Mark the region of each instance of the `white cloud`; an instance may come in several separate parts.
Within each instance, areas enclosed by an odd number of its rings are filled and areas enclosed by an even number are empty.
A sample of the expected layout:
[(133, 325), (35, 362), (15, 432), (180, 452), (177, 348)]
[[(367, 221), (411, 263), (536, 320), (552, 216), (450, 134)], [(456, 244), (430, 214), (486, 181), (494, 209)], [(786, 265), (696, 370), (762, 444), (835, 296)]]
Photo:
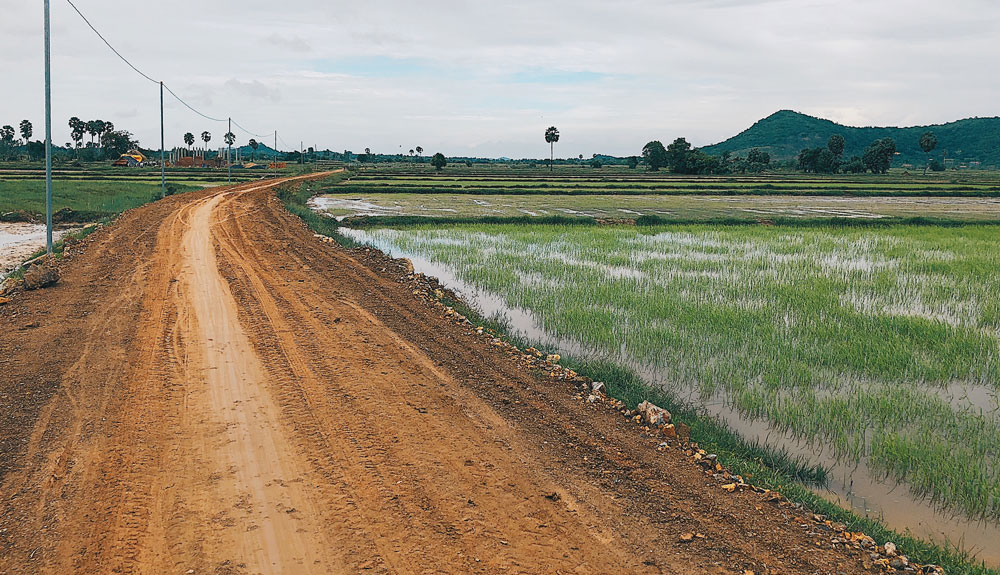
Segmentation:
[[(188, 102), (214, 117), (232, 117), (261, 134), (277, 129), (284, 140), (340, 149), (391, 151), (421, 145), (428, 150), (516, 157), (545, 155), (544, 128), (555, 123), (563, 134), (556, 153), (568, 156), (598, 152), (632, 155), (648, 140), (684, 136), (699, 145), (724, 139), (777, 109), (790, 108), (848, 123), (884, 125), (938, 123), (965, 117), (996, 115), (995, 38), (1000, 37), (1000, 6), (986, 0), (918, 1), (888, 0), (683, 0), (446, 2), (442, 0), (341, 3), (306, 0), (274, 8), (273, 2), (213, 3), (136, 13), (110, 2), (79, 1), (79, 6), (119, 49), (147, 74), (164, 80)], [(63, 141), (67, 117), (106, 118), (137, 134), (146, 143), (158, 142), (158, 87), (138, 77), (108, 51), (64, 2), (53, 2), (53, 55), (54, 139)], [(4, 90), (0, 123), (15, 123), (24, 117), (42, 123), (41, 6), (14, 0), (0, 0), (0, 45), (6, 83), (19, 88)], [(179, 144), (185, 131), (224, 132), (224, 127), (196, 116), (167, 95), (168, 143)]]

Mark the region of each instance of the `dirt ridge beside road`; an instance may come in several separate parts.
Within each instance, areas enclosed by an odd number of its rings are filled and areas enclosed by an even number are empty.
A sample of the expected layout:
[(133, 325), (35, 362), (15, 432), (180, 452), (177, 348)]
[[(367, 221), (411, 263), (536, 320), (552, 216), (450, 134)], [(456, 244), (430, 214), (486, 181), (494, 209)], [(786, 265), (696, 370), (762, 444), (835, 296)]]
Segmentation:
[[(799, 512), (767, 503), (755, 492), (727, 494), (680, 453), (662, 452), (612, 410), (579, 402), (571, 385), (540, 378), (415, 298), (406, 285), (356, 260), (348, 251), (320, 241), (273, 196), (274, 181), (182, 194), (132, 211), (86, 240), (63, 266), (61, 284), (47, 291), (20, 295), (0, 311), (0, 395), (11, 407), (0, 415), (0, 573), (704, 573), (861, 573), (861, 558), (837, 548)], [(704, 536), (682, 543), (685, 532)]]

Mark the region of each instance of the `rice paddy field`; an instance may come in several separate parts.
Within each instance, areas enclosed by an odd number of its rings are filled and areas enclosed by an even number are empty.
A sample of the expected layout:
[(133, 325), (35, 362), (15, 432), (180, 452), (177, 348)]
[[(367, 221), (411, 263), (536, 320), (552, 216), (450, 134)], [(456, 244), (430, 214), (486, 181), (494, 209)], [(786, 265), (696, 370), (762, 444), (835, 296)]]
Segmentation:
[[(472, 169), (460, 175), (363, 173), (325, 187), (312, 208), (331, 217), (372, 216), (363, 221), (346, 219), (341, 233), (400, 257), (411, 257), (418, 271), (436, 275), (521, 336), (554, 349), (628, 366), (652, 385), (772, 446), (842, 470), (836, 492), (844, 504), (890, 521), (891, 527), (973, 550), (994, 565), (1000, 565), (1000, 391), (1000, 243), (995, 174), (829, 178), (786, 176), (723, 179), (675, 178), (619, 170), (595, 182), (593, 174), (507, 174)], [(544, 219), (551, 215), (599, 220), (606, 225), (563, 225)], [(620, 192), (616, 178), (645, 190)], [(630, 226), (620, 221), (644, 216), (660, 217)], [(886, 225), (851, 225), (851, 221), (881, 219)], [(931, 218), (918, 225), (904, 225), (900, 218)], [(495, 218), (519, 218), (516, 223), (496, 223)]]
[[(161, 193), (159, 168), (118, 168), (102, 164), (89, 166), (53, 168), (53, 212), (69, 208), (77, 213), (73, 221), (91, 221), (110, 216), (143, 204)], [(0, 165), (0, 217), (6, 213), (45, 214), (45, 194), (44, 171), (36, 166)], [(167, 170), (167, 184), (178, 193), (227, 183), (226, 170), (172, 168)], [(235, 171), (232, 181), (245, 181), (262, 177), (268, 174)]]
[(832, 197), (790, 196), (654, 195), (547, 195), (533, 194), (511, 195), (422, 193), (331, 194), (312, 199), (314, 207), (338, 219), (359, 216), (411, 216), (441, 218), (504, 218), (523, 217), (540, 218), (553, 216), (602, 220), (633, 219), (643, 216), (690, 221), (721, 219), (816, 218), (847, 218), (865, 220), (892, 218), (932, 218), (956, 221), (1000, 221), (1000, 198), (924, 197)]
[(551, 174), (545, 169), (518, 169), (495, 166), (490, 168), (448, 168), (441, 173), (413, 168), (408, 170), (379, 168), (356, 171), (349, 178), (327, 187), (323, 192), (342, 194), (402, 193), (431, 194), (435, 193), (524, 195), (528, 194), (557, 195), (611, 194), (620, 195), (748, 195), (873, 196), (1000, 197), (1000, 180), (994, 172), (950, 172), (925, 175), (896, 172), (889, 175), (853, 175), (819, 176), (808, 174), (781, 174), (714, 176), (683, 176), (623, 168), (603, 168), (599, 170), (563, 167)]

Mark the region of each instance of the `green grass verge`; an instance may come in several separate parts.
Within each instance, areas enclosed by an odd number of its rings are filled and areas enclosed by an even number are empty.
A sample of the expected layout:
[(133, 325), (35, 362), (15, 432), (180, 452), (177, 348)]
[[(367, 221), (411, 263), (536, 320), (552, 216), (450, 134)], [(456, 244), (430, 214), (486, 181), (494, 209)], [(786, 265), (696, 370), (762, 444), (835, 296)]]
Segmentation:
[[(160, 183), (105, 181), (62, 181), (53, 183), (53, 217), (56, 222), (75, 223), (99, 220), (139, 206), (159, 198), (161, 191)], [(34, 180), (30, 181), (0, 181), (0, 221), (41, 221), (45, 216), (45, 181)], [(176, 194), (199, 189), (198, 186), (170, 183), (167, 188)]]

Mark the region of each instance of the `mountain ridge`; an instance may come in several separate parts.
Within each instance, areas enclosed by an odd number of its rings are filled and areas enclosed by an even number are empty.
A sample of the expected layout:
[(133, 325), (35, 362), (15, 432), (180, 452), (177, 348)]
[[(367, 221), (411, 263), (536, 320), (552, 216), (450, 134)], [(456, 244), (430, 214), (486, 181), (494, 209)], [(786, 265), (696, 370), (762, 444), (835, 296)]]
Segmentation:
[(825, 146), (830, 136), (837, 134), (844, 136), (846, 143), (844, 157), (861, 156), (866, 148), (876, 139), (891, 137), (896, 141), (898, 153), (892, 165), (897, 166), (908, 163), (922, 166), (927, 157), (919, 146), (919, 138), (926, 131), (934, 132), (938, 139), (938, 146), (930, 155), (940, 161), (947, 159), (954, 160), (956, 165), (977, 162), (983, 167), (1000, 167), (1000, 117), (974, 117), (946, 123), (912, 127), (849, 126), (790, 110), (781, 110), (756, 122), (747, 129), (722, 142), (700, 148), (706, 153), (719, 155), (725, 152), (741, 155), (755, 147), (767, 150), (774, 159), (787, 160), (795, 158), (802, 149)]

